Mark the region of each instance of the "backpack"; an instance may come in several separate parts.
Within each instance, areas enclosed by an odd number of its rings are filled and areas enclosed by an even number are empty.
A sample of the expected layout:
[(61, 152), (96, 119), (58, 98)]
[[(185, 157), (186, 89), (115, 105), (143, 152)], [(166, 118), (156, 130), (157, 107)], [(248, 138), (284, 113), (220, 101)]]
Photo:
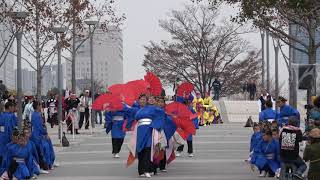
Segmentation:
[(70, 144), (68, 140), (65, 135), (65, 132), (63, 132), (62, 141), (62, 146), (65, 147), (69, 147)]

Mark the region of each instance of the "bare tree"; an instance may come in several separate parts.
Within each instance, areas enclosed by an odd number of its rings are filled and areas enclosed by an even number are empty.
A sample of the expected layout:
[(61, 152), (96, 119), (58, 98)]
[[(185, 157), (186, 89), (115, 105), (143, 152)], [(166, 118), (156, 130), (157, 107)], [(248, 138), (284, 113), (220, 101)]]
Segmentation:
[(215, 78), (219, 78), (222, 82), (223, 86), (223, 93), (226, 95), (233, 94), (241, 91), (241, 84), (248, 79), (257, 78), (260, 70), (258, 59), (258, 52), (250, 50), (248, 42), (241, 38), (239, 34), (244, 33), (241, 27), (233, 23), (223, 22), (220, 24), (216, 21), (219, 13), (218, 11), (219, 5), (214, 8), (200, 5), (186, 6), (184, 10), (180, 11), (172, 10), (169, 16), (169, 19), (160, 21), (160, 26), (166, 31), (170, 33), (172, 40), (159, 43), (152, 42), (144, 48), (147, 50), (143, 64), (146, 70), (154, 72), (161, 77), (165, 84), (173, 84), (177, 78), (193, 83), (196, 89), (204, 95), (207, 92), (212, 90), (212, 84)]
[[(308, 55), (308, 63), (312, 65), (316, 64), (317, 51), (320, 46), (320, 41), (316, 38), (316, 34), (320, 26), (320, 0), (309, 0), (305, 1), (299, 0), (281, 0), (276, 1), (264, 0), (209, 0), (212, 4), (224, 2), (233, 5), (239, 6), (240, 12), (232, 20), (242, 23), (250, 20), (256, 26), (265, 29), (297, 51), (304, 53)], [(308, 100), (310, 103), (310, 96), (315, 95), (316, 83), (312, 83), (308, 91)], [(290, 89), (294, 89), (291, 82), (290, 84)], [(289, 75), (293, 74), (291, 70)]]

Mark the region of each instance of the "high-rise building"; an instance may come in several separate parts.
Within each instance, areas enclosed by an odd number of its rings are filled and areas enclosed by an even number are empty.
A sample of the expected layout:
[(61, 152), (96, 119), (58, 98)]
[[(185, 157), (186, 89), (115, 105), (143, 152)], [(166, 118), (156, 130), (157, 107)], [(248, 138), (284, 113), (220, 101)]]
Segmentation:
[(1, 37), (0, 46), (0, 55), (3, 54), (3, 55), (0, 60), (0, 78), (7, 87), (7, 88), (11, 89), (15, 89), (15, 71), (13, 70), (14, 68), (14, 58), (12, 54), (10, 53), (4, 52), (6, 46), (7, 46), (11, 36), (12, 36), (7, 30), (6, 32), (5, 26), (0, 24), (0, 34), (2, 38)]
[[(292, 50), (290, 54), (290, 59), (291, 57), (292, 61), (296, 66), (295, 66), (297, 70), (296, 72), (298, 75), (298, 67), (302, 65), (306, 65), (309, 64), (309, 58), (308, 54), (305, 53), (294, 48), (292, 48)], [(309, 43), (309, 35), (305, 32), (304, 28), (299, 27), (298, 25), (292, 24), (290, 27), (290, 35), (293, 36), (304, 43), (307, 44)], [(319, 75), (320, 69), (320, 48), (317, 49), (316, 62), (316, 66), (315, 64), (316, 69), (314, 73), (316, 77), (316, 89), (318, 95), (320, 92), (320, 88), (319, 90), (320, 84), (320, 73)], [(320, 43), (320, 31), (317, 30), (315, 33), (315, 44)], [(298, 48), (303, 50), (307, 49), (299, 43), (293, 41), (293, 45)], [(305, 93), (298, 93), (298, 99), (304, 99), (305, 95)]]
[[(94, 72), (94, 81), (99, 87), (104, 87), (123, 82), (123, 46), (122, 31), (115, 27), (109, 27), (109, 31), (105, 32), (100, 29), (96, 29), (93, 38), (93, 50)], [(76, 73), (77, 89), (81, 91), (85, 89), (89, 89), (91, 85), (91, 79), (90, 48), (90, 39), (88, 39), (83, 43), (81, 44), (82, 40), (78, 41), (79, 48), (76, 55)], [(67, 61), (66, 66), (66, 85), (70, 90), (71, 86), (71, 62)]]

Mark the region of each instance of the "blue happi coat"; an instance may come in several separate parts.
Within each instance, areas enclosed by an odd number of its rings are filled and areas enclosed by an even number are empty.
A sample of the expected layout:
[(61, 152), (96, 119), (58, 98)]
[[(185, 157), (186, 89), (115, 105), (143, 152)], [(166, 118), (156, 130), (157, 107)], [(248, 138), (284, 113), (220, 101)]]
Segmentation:
[(34, 143), (38, 151), (41, 151), (39, 152), (43, 157), (43, 159), (45, 162), (50, 168), (53, 167), (54, 162), (55, 160), (55, 156), (53, 146), (51, 140), (46, 136), (48, 135), (47, 130), (43, 123), (42, 119), (41, 114), (40, 112), (33, 112), (32, 117), (31, 115), (32, 132), (30, 140)]
[(258, 144), (262, 139), (262, 133), (260, 132), (254, 132), (256, 133), (252, 134), (250, 144), (250, 152), (253, 152), (255, 148), (256, 148)]
[(280, 147), (279, 142), (273, 139), (270, 143), (263, 140), (260, 141), (254, 150), (253, 155), (253, 156), (251, 159), (251, 163), (256, 165), (261, 172), (265, 166), (269, 166), (271, 170), (275, 173), (280, 167)]
[[(192, 120), (194, 125), (196, 129), (199, 129), (199, 119), (197, 118), (195, 118)], [(193, 114), (197, 114), (196, 113), (192, 106), (190, 106), (189, 109)], [(192, 141), (193, 140), (192, 136), (194, 136), (192, 134), (188, 136), (187, 141)]]
[(24, 180), (30, 177), (32, 173), (31, 174), (29, 170), (30, 168), (31, 163), (32, 165), (33, 160), (30, 149), (28, 146), (22, 146), (14, 143), (10, 143), (6, 146), (7, 150), (0, 170), (0, 174), (3, 174), (7, 169), (8, 171), (9, 167), (13, 161), (14, 159), (17, 163), (17, 168), (15, 172), (12, 174), (19, 180)]
[(4, 112), (0, 115), (0, 156), (4, 156), (6, 148), (6, 146), (10, 141), (11, 143), (11, 138), (14, 127), (18, 126), (17, 125), (17, 119), (14, 113)]
[(177, 128), (177, 127), (172, 118), (170, 115), (165, 114), (165, 119), (164, 119), (165, 121), (163, 129), (166, 137), (166, 140), (169, 141), (174, 134)]
[(259, 122), (267, 122), (267, 121), (271, 122), (277, 119), (277, 115), (276, 111), (271, 108), (267, 108), (269, 109), (266, 109), (260, 112), (259, 117)]
[(39, 163), (39, 161), (40, 163), (38, 154), (35, 144), (31, 141), (29, 140), (27, 144), (26, 145), (26, 146), (29, 150), (32, 156), (33, 161), (29, 162), (28, 167), (31, 177), (33, 177), (34, 174), (38, 175), (40, 174)]
[[(163, 129), (165, 123), (164, 118), (165, 120), (165, 114), (164, 110), (156, 106), (152, 105), (148, 105), (142, 108), (136, 113), (135, 118), (138, 122), (137, 134), (136, 149), (138, 153), (142, 151), (143, 149), (147, 147), (151, 147), (152, 143), (152, 133), (153, 129), (160, 131)], [(140, 124), (141, 120), (143, 120), (144, 119), (149, 119), (153, 121), (151, 123), (146, 125)]]
[(128, 119), (126, 127), (127, 129), (131, 129), (134, 122), (136, 121), (135, 116), (136, 114), (141, 108), (140, 104), (137, 102), (135, 102), (131, 108), (128, 108), (127, 106), (128, 118)]
[(287, 125), (288, 125), (288, 121), (289, 117), (293, 116), (297, 118), (298, 122), (298, 127), (300, 127), (300, 113), (294, 108), (289, 105), (285, 105), (282, 107), (280, 107), (280, 111), (278, 120), (278, 124), (280, 124), (280, 126)]
[(125, 120), (126, 120), (131, 122), (130, 118), (129, 109), (125, 108), (124, 109), (120, 111), (110, 112), (106, 112), (105, 114), (106, 130), (107, 135), (111, 130), (111, 134), (112, 138), (124, 138), (126, 134), (124, 130), (123, 131), (123, 127)]

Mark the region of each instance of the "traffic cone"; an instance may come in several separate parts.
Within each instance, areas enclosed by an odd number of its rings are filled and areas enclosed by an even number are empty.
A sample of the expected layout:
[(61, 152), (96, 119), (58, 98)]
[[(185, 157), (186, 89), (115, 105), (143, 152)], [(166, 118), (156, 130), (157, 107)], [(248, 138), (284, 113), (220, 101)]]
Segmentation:
[(253, 121), (251, 116), (250, 115), (244, 127), (253, 127)]

